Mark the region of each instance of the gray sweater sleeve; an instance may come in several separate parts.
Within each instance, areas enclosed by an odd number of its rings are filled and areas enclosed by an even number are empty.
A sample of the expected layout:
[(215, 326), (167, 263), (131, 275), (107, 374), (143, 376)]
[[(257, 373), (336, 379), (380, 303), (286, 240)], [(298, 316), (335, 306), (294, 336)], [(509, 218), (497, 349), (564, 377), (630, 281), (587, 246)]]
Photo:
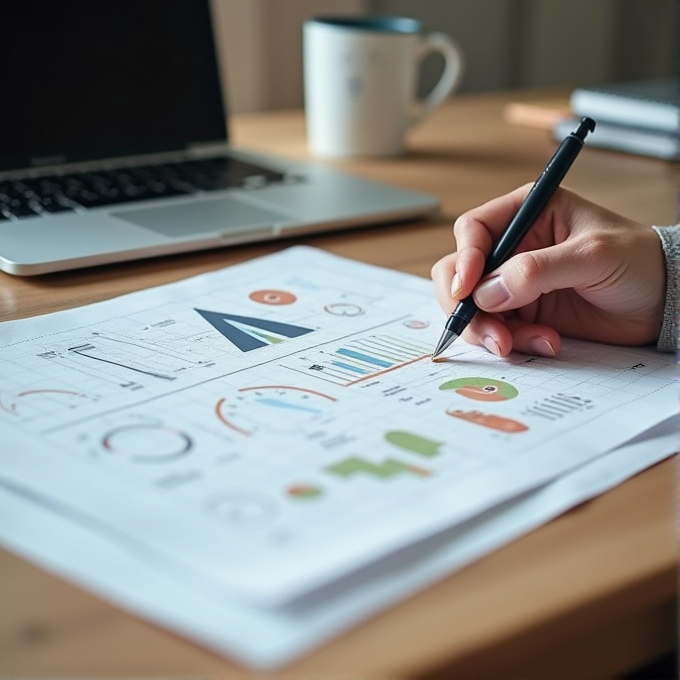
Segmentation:
[(657, 345), (657, 349), (668, 352), (680, 349), (678, 334), (678, 315), (680, 311), (679, 295), (680, 291), (680, 225), (661, 227), (653, 227), (661, 239), (664, 256), (666, 272), (666, 293), (663, 323)]

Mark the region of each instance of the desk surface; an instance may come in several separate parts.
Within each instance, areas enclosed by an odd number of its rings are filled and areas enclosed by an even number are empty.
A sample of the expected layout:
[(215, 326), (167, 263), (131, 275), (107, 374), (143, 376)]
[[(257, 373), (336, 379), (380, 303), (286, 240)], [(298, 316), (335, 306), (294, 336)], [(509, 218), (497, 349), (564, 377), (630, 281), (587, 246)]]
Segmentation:
[[(552, 677), (609, 677), (672, 649), (676, 640), (676, 582), (675, 463), (666, 460), (611, 491), (571, 511), (403, 603), (371, 619), (280, 672), (288, 677)], [(77, 306), (222, 267), (301, 242), (345, 256), (425, 276), (437, 259), (454, 248), (451, 227), (456, 216), (480, 203), (535, 179), (556, 147), (546, 132), (504, 124), (502, 114), (506, 94), (460, 97), (447, 104), (411, 134), (408, 154), (401, 159), (351, 161), (341, 166), (359, 174), (438, 195), (443, 203), (441, 216), (426, 222), (372, 227), (285, 242), (254, 245), (25, 279), (0, 274), (0, 321)], [(249, 674), (229, 661), (125, 612), (7, 552), (0, 549), (0, 675), (94, 676), (168, 676), (193, 675), (247, 678)], [(666, 224), (676, 221), (677, 165), (593, 149), (585, 149), (564, 184), (608, 208), (647, 223)], [(294, 158), (306, 158), (303, 115), (297, 111), (254, 115), (234, 120), (232, 134), (234, 143)]]

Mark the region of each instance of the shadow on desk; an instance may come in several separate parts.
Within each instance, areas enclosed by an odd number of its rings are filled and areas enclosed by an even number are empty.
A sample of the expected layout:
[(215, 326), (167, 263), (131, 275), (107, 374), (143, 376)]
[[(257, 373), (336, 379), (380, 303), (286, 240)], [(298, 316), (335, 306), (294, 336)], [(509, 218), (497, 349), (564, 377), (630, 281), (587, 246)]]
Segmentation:
[[(454, 166), (463, 164), (472, 168), (484, 168), (489, 167), (497, 171), (500, 168), (517, 168), (518, 164), (517, 153), (513, 150), (502, 150), (472, 148), (468, 149), (460, 148), (451, 149), (447, 148), (422, 148), (409, 150), (405, 158), (411, 162), (423, 162), (429, 165), (442, 165), (448, 168), (453, 164)], [(526, 161), (526, 165), (532, 168), (536, 165), (536, 169), (541, 170), (531, 158)]]
[(679, 677), (678, 666), (678, 653), (676, 651), (660, 657), (648, 664), (624, 675), (620, 676), (620, 680), (673, 680)]

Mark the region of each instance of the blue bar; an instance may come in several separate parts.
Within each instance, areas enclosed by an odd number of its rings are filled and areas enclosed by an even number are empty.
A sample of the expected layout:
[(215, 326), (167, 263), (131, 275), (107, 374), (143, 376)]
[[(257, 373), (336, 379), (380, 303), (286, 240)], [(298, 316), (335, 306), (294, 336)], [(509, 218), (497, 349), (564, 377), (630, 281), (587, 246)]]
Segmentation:
[(331, 363), (334, 365), (350, 371), (364, 375), (369, 373), (369, 371), (340, 362), (334, 361)]
[(343, 348), (337, 350), (337, 354), (342, 354), (351, 358), (370, 363), (383, 368), (388, 368), (396, 364), (394, 362), (387, 362), (377, 358), (347, 349)]

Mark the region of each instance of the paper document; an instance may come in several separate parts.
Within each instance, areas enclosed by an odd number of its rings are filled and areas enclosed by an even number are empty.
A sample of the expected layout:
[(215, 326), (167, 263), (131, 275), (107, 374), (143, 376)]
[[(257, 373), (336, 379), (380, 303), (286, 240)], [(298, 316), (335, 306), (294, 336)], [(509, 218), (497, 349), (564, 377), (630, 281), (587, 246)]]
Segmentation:
[(677, 450), (677, 422), (674, 418), (651, 431), (649, 437), (612, 451), (532, 491), (527, 492), (465, 522), (404, 549), (353, 574), (291, 607), (274, 608), (250, 607), (236, 601), (209, 597), (172, 571), (166, 563), (149, 564), (146, 555), (100, 531), (87, 520), (50, 501), (48, 495), (22, 492), (14, 486), (0, 486), (0, 542), (19, 554), (131, 611), (249, 666), (268, 670), (285, 664), (387, 606), (400, 601), (437, 580), (513, 540), (572, 507), (598, 495)]
[(15, 488), (32, 489), (89, 520), (91, 529), (144, 554), (147, 563), (159, 566), (206, 596), (269, 607), (288, 604), (394, 552), (465, 521), (590, 462), (677, 413), (677, 386), (673, 358), (652, 351), (566, 341), (559, 359), (515, 355), (502, 359), (460, 341), (451, 347), (449, 362), (432, 364), (429, 357), (445, 322), (427, 280), (354, 262), (303, 246), (217, 272), (78, 309), (1, 325), (0, 424), (31, 442), (21, 451), (4, 446), (0, 452), (0, 481)]

